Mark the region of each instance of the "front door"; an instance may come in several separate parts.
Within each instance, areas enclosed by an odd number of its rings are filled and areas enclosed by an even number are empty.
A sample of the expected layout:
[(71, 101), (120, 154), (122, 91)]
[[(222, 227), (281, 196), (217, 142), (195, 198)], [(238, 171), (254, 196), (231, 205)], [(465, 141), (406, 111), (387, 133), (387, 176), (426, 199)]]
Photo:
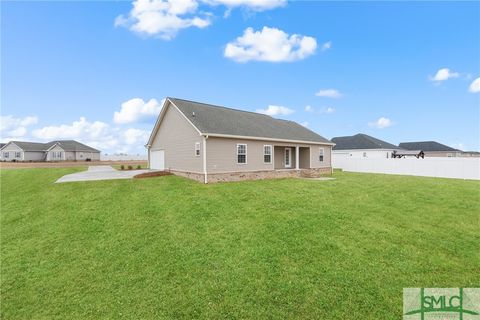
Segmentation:
[(291, 166), (291, 148), (285, 148), (285, 166), (286, 168), (290, 168)]

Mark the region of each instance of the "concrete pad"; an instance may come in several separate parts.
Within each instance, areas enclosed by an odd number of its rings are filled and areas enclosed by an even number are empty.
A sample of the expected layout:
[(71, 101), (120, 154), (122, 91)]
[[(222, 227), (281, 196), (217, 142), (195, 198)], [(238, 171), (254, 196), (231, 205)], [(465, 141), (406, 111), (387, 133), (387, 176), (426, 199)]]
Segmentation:
[(313, 178), (305, 178), (307, 177), (303, 178), (304, 179), (311, 180), (324, 181), (335, 180), (336, 178), (323, 177)]
[(83, 172), (75, 173), (66, 175), (58, 179), (55, 183), (73, 182), (82, 181), (95, 181), (102, 180), (125, 179), (130, 179), (139, 174), (147, 172), (151, 172), (153, 170), (125, 170), (123, 171), (117, 170), (110, 166), (89, 166), (88, 170)]

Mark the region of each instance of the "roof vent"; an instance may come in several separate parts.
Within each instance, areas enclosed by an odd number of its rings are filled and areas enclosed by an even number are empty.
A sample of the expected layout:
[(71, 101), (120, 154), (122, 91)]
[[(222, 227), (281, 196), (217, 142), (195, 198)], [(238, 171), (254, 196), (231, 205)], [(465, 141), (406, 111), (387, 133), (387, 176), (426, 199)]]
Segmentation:
[(195, 117), (195, 112), (192, 112), (192, 117)]

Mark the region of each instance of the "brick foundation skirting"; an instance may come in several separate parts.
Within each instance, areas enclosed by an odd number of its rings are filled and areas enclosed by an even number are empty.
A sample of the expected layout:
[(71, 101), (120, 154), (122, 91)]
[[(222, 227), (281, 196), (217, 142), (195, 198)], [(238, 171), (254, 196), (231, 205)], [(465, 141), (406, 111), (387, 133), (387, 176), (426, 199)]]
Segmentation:
[[(298, 170), (276, 170), (262, 171), (242, 172), (220, 173), (210, 173), (207, 175), (208, 183), (227, 182), (249, 180), (261, 180), (265, 179), (288, 178), (300, 177), (313, 178), (331, 174), (333, 168), (329, 167), (323, 168), (302, 169)], [(184, 177), (204, 183), (204, 176), (203, 174), (170, 170), (173, 174)]]

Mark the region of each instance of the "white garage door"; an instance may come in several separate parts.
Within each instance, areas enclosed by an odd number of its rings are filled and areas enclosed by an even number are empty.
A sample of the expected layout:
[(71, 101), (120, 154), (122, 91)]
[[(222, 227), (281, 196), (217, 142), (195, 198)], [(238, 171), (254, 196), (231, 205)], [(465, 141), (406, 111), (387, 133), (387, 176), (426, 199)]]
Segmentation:
[(156, 150), (154, 151), (150, 151), (150, 169), (163, 170), (165, 169), (164, 152), (164, 150)]

